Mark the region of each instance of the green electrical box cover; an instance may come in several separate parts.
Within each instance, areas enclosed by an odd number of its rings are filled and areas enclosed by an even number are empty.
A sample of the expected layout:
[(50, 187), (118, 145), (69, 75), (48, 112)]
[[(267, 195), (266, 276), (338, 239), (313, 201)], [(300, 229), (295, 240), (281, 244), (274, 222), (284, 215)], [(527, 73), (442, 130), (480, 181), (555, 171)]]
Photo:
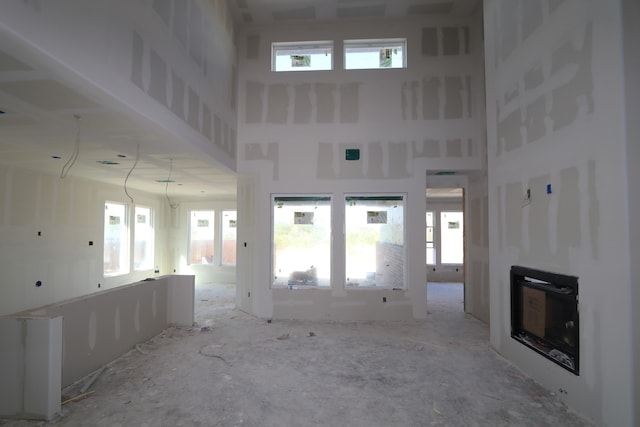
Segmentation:
[(360, 158), (360, 150), (358, 149), (346, 149), (346, 160), (359, 160)]

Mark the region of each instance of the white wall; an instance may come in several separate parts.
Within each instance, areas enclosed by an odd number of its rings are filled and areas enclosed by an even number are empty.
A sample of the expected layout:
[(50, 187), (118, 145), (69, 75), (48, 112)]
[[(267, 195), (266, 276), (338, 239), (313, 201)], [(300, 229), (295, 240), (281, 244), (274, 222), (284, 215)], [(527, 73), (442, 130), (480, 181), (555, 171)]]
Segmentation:
[[(625, 254), (629, 247), (628, 214), (626, 156), (627, 144), (624, 121), (624, 92), (620, 1), (574, 0), (487, 0), (485, 4), (485, 60), (486, 64), (491, 301), (491, 343), (497, 350), (534, 378), (556, 393), (571, 406), (603, 425), (633, 426), (633, 354), (630, 330), (632, 319), (629, 297), (631, 286), (629, 257)], [(579, 277), (580, 329), (580, 375), (576, 376), (510, 338), (509, 268), (515, 264)], [(527, 189), (531, 189), (531, 203), (523, 207), (522, 198)], [(548, 183), (553, 191), (549, 195), (546, 190)]]
[[(636, 261), (640, 259), (640, 225), (637, 220), (640, 216), (640, 193), (638, 189), (640, 182), (640, 127), (640, 79), (640, 56), (637, 51), (640, 41), (640, 2), (633, 0), (626, 0), (621, 3), (624, 29), (624, 59), (627, 145), (627, 186), (626, 190), (629, 206), (628, 216), (629, 248), (631, 286), (629, 302), (633, 318), (632, 323), (633, 356), (631, 360), (640, 360), (640, 309), (640, 288), (638, 281), (640, 274), (640, 264)], [(633, 365), (634, 377), (634, 420), (636, 425), (640, 423), (640, 368), (637, 363)]]
[(489, 217), (487, 177), (486, 173), (478, 176), (469, 177), (469, 182), (465, 192), (466, 202), (466, 222), (467, 226), (466, 239), (466, 250), (465, 307), (466, 311), (472, 314), (479, 319), (487, 323), (490, 323), (490, 306), (489, 251)]
[[(426, 171), (445, 169), (465, 171), (482, 169), (484, 156), (484, 123), (481, 26), (478, 18), (446, 18), (383, 22), (344, 22), (333, 24), (291, 24), (268, 27), (245, 25), (238, 34), (239, 91), (238, 171), (242, 174), (238, 194), (239, 225), (238, 304), (240, 308), (262, 317), (330, 318), (335, 319), (373, 318), (422, 318), (426, 316), (424, 226), (426, 205), (424, 196)], [(407, 291), (345, 290), (344, 239), (344, 193), (407, 193), (406, 279)], [(333, 195), (333, 217), (332, 288), (309, 291), (271, 290), (271, 209), (270, 194), (295, 194), (316, 193)], [(342, 70), (342, 39), (407, 37), (408, 68), (393, 70)], [(270, 72), (272, 41), (334, 40), (334, 70), (285, 73)], [(344, 161), (345, 148), (360, 148), (360, 161)], [(454, 33), (457, 43), (442, 35)]]
[[(67, 176), (63, 181), (58, 177), (0, 164), (0, 263), (2, 275), (0, 281), (0, 316), (138, 281), (155, 275), (153, 269), (111, 277), (103, 277), (104, 205), (106, 201), (125, 203), (132, 209), (130, 202), (122, 188)], [(167, 238), (167, 208), (165, 199), (136, 192), (136, 203), (153, 209), (156, 234), (155, 249), (156, 264), (164, 271), (170, 267), (167, 261), (171, 243)], [(36, 281), (42, 281), (42, 286), (36, 287)]]

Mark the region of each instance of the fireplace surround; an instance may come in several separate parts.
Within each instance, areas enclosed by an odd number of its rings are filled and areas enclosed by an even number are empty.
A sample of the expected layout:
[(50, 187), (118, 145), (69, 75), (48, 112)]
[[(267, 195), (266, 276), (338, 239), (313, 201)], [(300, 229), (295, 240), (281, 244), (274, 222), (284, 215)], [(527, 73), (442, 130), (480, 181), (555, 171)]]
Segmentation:
[(579, 375), (579, 332), (578, 281), (577, 277), (544, 271), (521, 266), (512, 266), (510, 273), (511, 297), (511, 337), (516, 340), (576, 375)]

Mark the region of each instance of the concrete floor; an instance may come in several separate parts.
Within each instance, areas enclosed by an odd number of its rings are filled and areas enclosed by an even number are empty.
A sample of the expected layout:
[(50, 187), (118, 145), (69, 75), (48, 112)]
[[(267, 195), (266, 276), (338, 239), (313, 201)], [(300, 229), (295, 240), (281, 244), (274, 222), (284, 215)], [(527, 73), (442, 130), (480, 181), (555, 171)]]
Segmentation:
[[(428, 287), (428, 321), (396, 322), (352, 322), (262, 321), (234, 309), (234, 287), (224, 285), (199, 287), (196, 293), (197, 327), (169, 329), (110, 364), (91, 389), (93, 393), (81, 400), (64, 404), (62, 416), (50, 423), (0, 420), (2, 426), (62, 425), (77, 426), (473, 426), (587, 426), (591, 425), (570, 411), (553, 395), (532, 381), (490, 348), (487, 325), (462, 312), (462, 289), (460, 285), (434, 284)], [(84, 381), (63, 391), (66, 396), (75, 396)]]

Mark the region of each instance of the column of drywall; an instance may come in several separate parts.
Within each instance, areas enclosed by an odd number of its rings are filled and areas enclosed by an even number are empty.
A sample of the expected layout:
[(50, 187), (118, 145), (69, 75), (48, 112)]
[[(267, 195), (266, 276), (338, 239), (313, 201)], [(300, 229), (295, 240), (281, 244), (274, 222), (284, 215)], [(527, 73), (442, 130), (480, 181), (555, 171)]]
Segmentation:
[[(637, 52), (640, 41), (640, 3), (633, 0), (624, 0), (622, 10), (624, 33), (625, 96), (627, 144), (627, 185), (626, 192), (628, 199), (629, 210), (628, 215), (629, 242), (630, 275), (632, 284), (630, 302), (633, 315), (631, 339), (633, 343), (631, 359), (637, 362), (640, 358), (640, 288), (637, 284), (640, 277), (640, 264), (636, 261), (640, 259), (640, 225), (637, 220), (640, 216), (640, 193), (638, 189), (640, 182), (640, 124), (640, 96), (640, 56)], [(640, 366), (635, 362), (633, 366), (634, 376), (633, 388), (634, 404), (634, 418), (632, 422), (636, 425), (640, 424)]]
[(50, 420), (60, 413), (61, 407), (62, 357), (62, 318), (2, 317), (0, 321), (0, 417)]
[(194, 319), (195, 289), (194, 282), (195, 278), (191, 275), (173, 275), (167, 277), (167, 324), (187, 326), (193, 325)]
[(485, 173), (478, 176), (470, 176), (468, 186), (465, 191), (466, 202), (465, 207), (466, 223), (467, 231), (465, 235), (466, 243), (465, 274), (465, 309), (478, 318), (488, 323), (490, 319), (490, 301), (489, 254), (488, 198), (487, 177)]
[[(629, 231), (625, 226), (629, 212), (625, 188), (627, 147), (624, 120), (624, 91), (620, 1), (543, 0), (521, 2), (494, 0), (484, 2), (487, 91), (488, 176), (489, 188), (491, 307), (491, 342), (500, 352), (580, 412), (604, 425), (632, 425), (633, 393), (630, 289), (632, 285), (628, 255)], [(577, 276), (579, 280), (580, 350), (580, 375), (576, 376), (510, 338), (509, 268), (514, 264)]]

